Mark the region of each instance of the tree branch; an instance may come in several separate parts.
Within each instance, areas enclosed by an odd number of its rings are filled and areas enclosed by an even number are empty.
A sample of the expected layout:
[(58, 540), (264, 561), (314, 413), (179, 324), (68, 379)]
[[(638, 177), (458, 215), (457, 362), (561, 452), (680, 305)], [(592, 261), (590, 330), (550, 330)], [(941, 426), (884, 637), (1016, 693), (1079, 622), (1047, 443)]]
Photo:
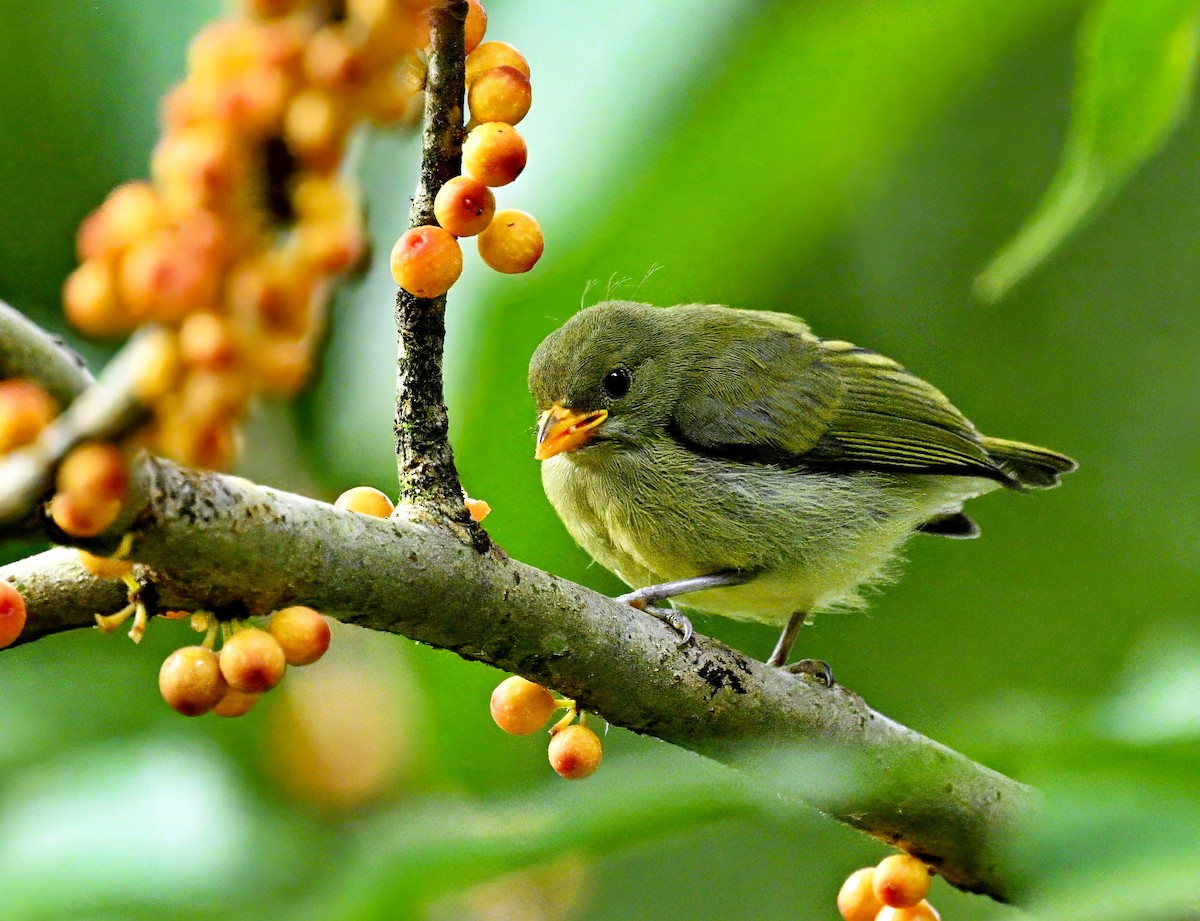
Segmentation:
[[(448, 416), (444, 401), (442, 361), (445, 333), (446, 297), (419, 298), (399, 288), (395, 312), (398, 335), (397, 400), (395, 426), (401, 504), (417, 506), (454, 523), (481, 552), (491, 546), (487, 534), (472, 521), (463, 504), (464, 497), (448, 438)], [(465, 72), (463, 27), (468, 6), (465, 0), (450, 0), (431, 9), (431, 41), (428, 66), (420, 179), (411, 211), (410, 227), (434, 224), (433, 201), (442, 184), (460, 172)]]
[[(919, 854), (954, 885), (1003, 899), (1014, 896), (1015, 878), (996, 854), (1030, 817), (1035, 805), (1031, 790), (873, 712), (858, 696), (841, 687), (830, 689), (766, 666), (704, 636), (681, 648), (672, 630), (625, 605), (494, 552), (479, 554), (447, 529), (422, 520), (376, 519), (218, 474), (193, 472), (151, 459), (149, 498), (133, 524), (132, 558), (146, 564), (165, 597), (192, 597), (208, 607), (239, 605), (258, 615), (292, 603), (308, 604), (350, 623), (403, 635), (524, 676), (558, 690), (609, 721), (739, 767), (863, 831)], [(0, 569), (27, 597), (30, 619), (22, 641), (92, 622), (93, 614), (125, 604), (120, 583), (102, 583), (87, 576), (59, 550)], [(808, 762), (792, 763), (781, 785), (780, 751), (835, 759), (841, 784)]]

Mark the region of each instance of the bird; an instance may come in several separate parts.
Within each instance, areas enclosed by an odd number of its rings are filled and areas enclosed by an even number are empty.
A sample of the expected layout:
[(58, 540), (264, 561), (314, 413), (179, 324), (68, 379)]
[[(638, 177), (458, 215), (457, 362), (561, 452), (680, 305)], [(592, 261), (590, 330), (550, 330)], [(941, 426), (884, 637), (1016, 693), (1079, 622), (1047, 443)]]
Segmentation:
[[(787, 666), (800, 627), (819, 611), (863, 606), (863, 587), (889, 579), (899, 549), (915, 533), (968, 540), (980, 532), (962, 505), (974, 497), (999, 489), (1018, 491), (1052, 488), (1078, 465), (1065, 454), (1017, 441), (984, 436), (938, 389), (879, 352), (819, 336), (792, 314), (708, 304), (662, 306), (612, 299), (581, 310), (543, 340), (532, 354), (527, 381), (539, 416), (535, 450), (546, 495), (575, 542), (634, 590), (620, 598), (668, 622), (688, 640), (693, 628), (683, 609), (772, 624), (782, 629), (768, 663), (833, 681), (827, 665), (809, 659)], [(672, 611), (655, 606), (672, 597)]]

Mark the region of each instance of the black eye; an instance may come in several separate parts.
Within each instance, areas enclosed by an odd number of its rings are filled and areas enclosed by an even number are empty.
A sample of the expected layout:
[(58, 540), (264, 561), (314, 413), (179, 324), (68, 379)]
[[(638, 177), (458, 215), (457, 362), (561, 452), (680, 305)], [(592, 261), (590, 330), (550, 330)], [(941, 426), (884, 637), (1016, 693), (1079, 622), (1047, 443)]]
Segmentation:
[(603, 380), (602, 385), (606, 393), (613, 398), (620, 398), (629, 392), (633, 378), (632, 373), (628, 368), (620, 367), (607, 373)]

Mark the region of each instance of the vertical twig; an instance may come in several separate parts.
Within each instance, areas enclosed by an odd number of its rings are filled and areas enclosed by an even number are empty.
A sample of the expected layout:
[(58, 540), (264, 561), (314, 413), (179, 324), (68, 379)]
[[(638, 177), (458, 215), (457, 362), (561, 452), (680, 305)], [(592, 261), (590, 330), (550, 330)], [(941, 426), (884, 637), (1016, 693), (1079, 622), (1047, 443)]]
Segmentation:
[[(442, 363), (444, 346), (446, 297), (418, 298), (400, 288), (395, 305), (398, 340), (397, 398), (395, 424), (400, 501), (459, 525), (480, 551), (490, 546), (486, 533), (472, 522), (463, 504), (463, 493), (448, 438), (448, 416), (444, 400)], [(468, 7), (466, 0), (446, 0), (431, 9), (431, 40), (428, 61), (421, 170), (410, 218), (410, 227), (434, 223), (433, 200), (443, 183), (460, 173), (465, 84), (464, 23)]]

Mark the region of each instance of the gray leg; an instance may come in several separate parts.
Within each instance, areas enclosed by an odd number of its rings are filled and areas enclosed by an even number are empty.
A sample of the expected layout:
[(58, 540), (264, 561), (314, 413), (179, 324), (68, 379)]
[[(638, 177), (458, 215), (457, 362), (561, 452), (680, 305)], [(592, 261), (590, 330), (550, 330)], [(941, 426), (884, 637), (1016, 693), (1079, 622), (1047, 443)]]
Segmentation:
[(790, 673), (809, 675), (829, 687), (833, 686), (833, 674), (828, 664), (822, 661), (813, 659), (802, 659), (790, 665), (786, 664), (795, 642), (800, 628), (803, 624), (807, 615), (803, 612), (796, 612), (791, 617), (782, 632), (774, 650), (766, 663), (771, 666), (783, 668)]
[(615, 600), (643, 610), (672, 627), (681, 634), (681, 646), (692, 638), (693, 628), (689, 619), (680, 612), (653, 607), (660, 601), (688, 593), (741, 584), (751, 579), (754, 574), (741, 571), (726, 571), (643, 587), (632, 592), (618, 596)]

